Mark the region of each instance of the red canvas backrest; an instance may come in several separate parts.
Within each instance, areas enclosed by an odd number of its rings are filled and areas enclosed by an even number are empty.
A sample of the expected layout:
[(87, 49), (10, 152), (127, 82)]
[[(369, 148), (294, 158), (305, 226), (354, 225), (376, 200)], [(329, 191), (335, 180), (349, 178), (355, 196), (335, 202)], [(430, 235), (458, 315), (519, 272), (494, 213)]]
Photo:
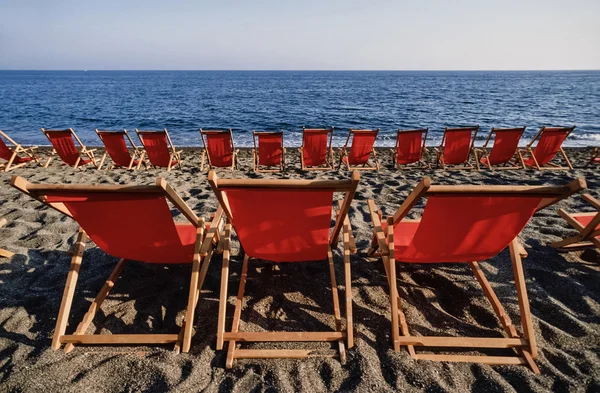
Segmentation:
[(233, 156), (231, 136), (228, 130), (225, 132), (207, 132), (203, 134), (206, 139), (206, 148), (212, 166), (221, 167), (227, 167), (232, 165)]
[(474, 129), (460, 129), (446, 130), (445, 135), (445, 141), (443, 155), (445, 164), (461, 164), (467, 161), (469, 157), (471, 146), (472, 136)]
[(421, 220), (412, 242), (395, 258), (399, 261), (424, 263), (429, 262), (465, 262), (485, 260), (496, 255), (505, 248), (523, 229), (535, 212), (542, 198), (538, 195), (484, 194), (440, 194), (429, 196)]
[(108, 132), (98, 131), (98, 135), (99, 134), (108, 154), (116, 165), (124, 167), (128, 167), (131, 160), (131, 156), (128, 150), (125, 139), (125, 134), (120, 132)]
[(495, 133), (494, 145), (489, 156), (490, 165), (504, 164), (510, 160), (514, 155), (516, 151), (524, 129), (522, 128), (498, 130)]
[(367, 163), (377, 137), (378, 131), (366, 130), (354, 130), (352, 144), (348, 157), (348, 161), (350, 165), (361, 165)]
[(50, 141), (59, 157), (68, 165), (74, 166), (80, 157), (79, 152), (75, 144), (70, 130), (65, 130), (63, 131), (54, 131), (46, 133)]
[(420, 160), (422, 155), (422, 141), (424, 130), (417, 130), (413, 131), (399, 131), (398, 133), (396, 147), (398, 152), (397, 157), (397, 164), (408, 164), (416, 162)]
[(167, 244), (181, 244), (182, 242), (165, 198), (162, 194), (94, 192), (70, 192), (52, 191), (45, 193), (48, 203), (63, 203), (78, 223), (97, 246), (107, 253), (116, 257), (152, 263), (172, 263), (191, 262), (193, 257), (193, 248), (170, 248), (152, 247)]
[(13, 151), (7, 146), (2, 137), (0, 137), (0, 158), (2, 158), (6, 160), (10, 160), (13, 154)]
[(166, 134), (165, 132), (145, 131), (138, 131), (139, 135), (145, 150), (152, 165), (160, 167), (167, 167), (170, 163), (170, 150), (168, 146)]
[(246, 254), (252, 257), (279, 262), (288, 262), (322, 260), (327, 258), (331, 225), (333, 194), (335, 190), (284, 190), (257, 188), (232, 188), (223, 191), (228, 200), (233, 219), (232, 224)]
[(257, 133), (258, 141), (258, 161), (259, 165), (268, 166), (278, 166), (281, 162), (283, 151), (283, 133)]
[(567, 128), (545, 128), (541, 134), (540, 138), (533, 152), (534, 155), (539, 165), (544, 165), (551, 161), (559, 150), (563, 142), (566, 138), (571, 130)]
[(322, 130), (318, 129), (313, 130), (305, 129), (303, 133), (303, 152), (304, 164), (308, 166), (319, 166), (326, 163), (328, 151), (328, 141), (331, 130), (325, 129)]

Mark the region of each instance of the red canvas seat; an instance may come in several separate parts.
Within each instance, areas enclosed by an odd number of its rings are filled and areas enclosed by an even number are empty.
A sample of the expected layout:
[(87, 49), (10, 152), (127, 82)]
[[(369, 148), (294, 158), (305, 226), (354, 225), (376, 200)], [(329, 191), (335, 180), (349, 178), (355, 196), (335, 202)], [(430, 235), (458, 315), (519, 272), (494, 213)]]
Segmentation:
[[(258, 342), (329, 341), (338, 342), (340, 358), (345, 361), (345, 340), (349, 348), (353, 346), (353, 332), (351, 302), (350, 255), (356, 248), (347, 214), (359, 180), (358, 172), (354, 172), (351, 180), (332, 181), (322, 180), (277, 180), (245, 179), (241, 180), (219, 179), (212, 170), (209, 174), (209, 182), (228, 220), (225, 229), (217, 337), (217, 350), (222, 349), (225, 341), (229, 342), (226, 364), (230, 368), (236, 358), (302, 358), (312, 356), (312, 350), (289, 350), (237, 349), (237, 342)], [(336, 330), (327, 332), (239, 332), (239, 327), (249, 258), (257, 258), (275, 262), (286, 262), (329, 261)], [(230, 332), (225, 331), (227, 292), (229, 269), (231, 226), (235, 230), (244, 253), (240, 284), (232, 328)], [(344, 261), (347, 329), (341, 330), (341, 317), (334, 271), (332, 248), (336, 248), (341, 233), (344, 246)], [(337, 192), (343, 192), (345, 197), (335, 215), (335, 227), (331, 230), (333, 196)]]
[(474, 167), (469, 161), (470, 157), (479, 127), (474, 125), (473, 127), (455, 128), (450, 128), (446, 127), (444, 133), (439, 149), (437, 149), (437, 164), (445, 170), (447, 165), (464, 165), (457, 169), (473, 169)]
[(217, 130), (204, 130), (200, 129), (200, 132), (204, 146), (204, 150), (202, 154), (201, 170), (204, 170), (204, 164), (207, 159), (209, 169), (213, 167), (228, 167), (233, 170), (235, 168), (237, 157), (237, 152), (234, 146), (233, 141), (232, 130), (230, 129), (225, 131)]
[[(21, 177), (13, 177), (11, 181), (12, 186), (76, 221), (81, 226), (72, 251), (73, 256), (53, 339), (52, 348), (57, 349), (63, 344), (67, 344), (65, 351), (71, 351), (74, 344), (160, 344), (173, 343), (178, 350), (182, 346), (184, 353), (190, 349), (193, 316), (199, 292), (206, 274), (212, 253), (212, 245), (217, 238), (223, 210), (218, 210), (208, 231), (203, 219), (197, 217), (164, 179), (157, 179), (156, 186), (50, 185), (31, 184)], [(130, 335), (113, 334), (102, 336), (84, 334), (128, 260), (150, 263), (171, 264), (192, 264), (192, 270), (187, 314), (181, 334), (165, 334), (137, 335), (135, 339)], [(92, 240), (104, 252), (120, 259), (106, 283), (73, 335), (65, 335), (67, 323), (80, 265), (88, 238)], [(169, 202), (187, 219), (187, 223), (174, 223)], [(200, 270), (202, 257), (205, 262)]]
[[(106, 155), (110, 156), (115, 166), (124, 167), (130, 169), (134, 168), (139, 169), (144, 162), (143, 157), (143, 153), (140, 152), (126, 130), (120, 131), (100, 131), (96, 128), (96, 132), (103, 143), (106, 150), (105, 154), (102, 157), (98, 169), (101, 169), (106, 158)], [(133, 150), (133, 154), (130, 153), (126, 139), (128, 140)]]
[(331, 146), (333, 131), (333, 127), (330, 129), (311, 129), (303, 128), (303, 141), (300, 150), (301, 166), (303, 170), (328, 170), (333, 169), (333, 151)]
[(595, 211), (570, 213), (563, 209), (558, 210), (559, 215), (564, 218), (568, 225), (578, 232), (575, 236), (568, 237), (562, 240), (552, 243), (551, 246), (565, 251), (571, 249), (587, 248), (590, 247), (600, 249), (600, 201), (588, 194), (584, 194), (581, 198), (595, 209)]
[[(543, 169), (573, 169), (571, 163), (562, 147), (562, 144), (575, 128), (575, 126), (569, 127), (550, 127), (542, 126), (538, 132), (524, 150), (521, 151), (524, 158), (524, 165), (540, 170)], [(558, 152), (560, 152), (567, 166), (560, 166), (551, 162), (556, 156)], [(532, 146), (538, 140), (537, 144), (534, 149)]]
[[(344, 163), (349, 170), (379, 170), (379, 164), (374, 147), (374, 146), (379, 130), (356, 130), (350, 129), (347, 139), (341, 153), (339, 169)], [(374, 164), (373, 166), (367, 166), (367, 165), (372, 153), (373, 156)], [(352, 144), (349, 153), (347, 149), (350, 139), (352, 139)]]
[(418, 164), (417, 168), (429, 168), (430, 166), (423, 159), (424, 155), (427, 151), (426, 146), (426, 141), (428, 132), (428, 128), (423, 129), (405, 130), (398, 130), (395, 148), (393, 152), (393, 160), (396, 168), (411, 168), (406, 165), (417, 163)]
[[(369, 200), (368, 204), (374, 228), (369, 255), (382, 257), (390, 288), (393, 345), (397, 352), (402, 345), (406, 346), (414, 359), (438, 360), (460, 362), (478, 362), (492, 364), (528, 364), (534, 372), (539, 373), (535, 360), (537, 353), (521, 260), (527, 254), (517, 238), (534, 213), (585, 188), (585, 180), (579, 179), (565, 185), (556, 187), (536, 186), (432, 186), (429, 178), (424, 178), (394, 214), (381, 223), (381, 211), (378, 211), (373, 200)], [(505, 338), (411, 336), (398, 295), (396, 280), (396, 262), (407, 263), (467, 263), (477, 278), (509, 337)], [(505, 247), (509, 247), (515, 278), (523, 328), (523, 338), (519, 336), (477, 262), (497, 256)], [(517, 356), (486, 356), (421, 354), (414, 351), (417, 346), (433, 347), (502, 348), (514, 348)], [(428, 198), (420, 219), (406, 219), (407, 214), (423, 198)]]
[[(482, 147), (474, 150), (477, 167), (480, 170), (480, 163), (487, 167), (491, 170), (496, 169), (518, 169), (524, 167), (522, 156), (518, 148), (518, 144), (526, 127), (519, 128), (505, 128), (507, 129), (492, 128)], [(515, 155), (518, 157), (520, 166), (508, 165)], [(493, 146), (489, 155), (487, 149), (488, 145), (491, 140), (493, 135), (495, 135)]]
[[(17, 143), (5, 133), (0, 130), (0, 158), (8, 162), (5, 164), (0, 164), (0, 168), (4, 167), (4, 172), (21, 167), (33, 160), (40, 164), (39, 158), (34, 154), (34, 150), (38, 147), (34, 146), (26, 148)], [(7, 145), (6, 142), (13, 144), (12, 148)], [(25, 156), (18, 155), (20, 154), (25, 154)]]
[(253, 135), (254, 149), (253, 148), (254, 171), (257, 172), (275, 172), (282, 171), (285, 167), (285, 149), (283, 145), (283, 132), (260, 132), (252, 131)]
[(180, 170), (182, 169), (181, 156), (181, 151), (176, 150), (171, 140), (166, 128), (161, 131), (141, 131), (136, 128), (136, 132), (142, 144), (150, 162), (154, 167), (165, 168), (169, 171), (175, 166), (178, 165)]
[[(50, 157), (44, 166), (45, 169), (49, 164), (55, 154), (57, 154), (65, 164), (72, 166), (76, 169), (88, 164), (92, 164), (97, 167), (96, 161), (93, 153), (97, 149), (88, 149), (81, 141), (72, 129), (60, 130), (47, 130), (43, 128), (41, 130), (47, 137), (54, 148)], [(81, 146), (79, 151), (75, 144), (75, 141)]]

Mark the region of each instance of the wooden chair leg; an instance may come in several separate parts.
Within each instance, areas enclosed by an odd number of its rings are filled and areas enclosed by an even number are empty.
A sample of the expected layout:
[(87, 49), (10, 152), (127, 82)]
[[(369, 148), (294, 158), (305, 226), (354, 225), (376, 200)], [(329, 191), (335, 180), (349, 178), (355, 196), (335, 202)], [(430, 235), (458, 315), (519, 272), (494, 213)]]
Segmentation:
[[(237, 333), (239, 329), (241, 314), (243, 303), (243, 299), (245, 291), (245, 286), (247, 278), (248, 263), (249, 259), (249, 255), (247, 253), (244, 257), (239, 286), (238, 293), (236, 299), (234, 315), (232, 326), (232, 333)], [(235, 349), (237, 344), (235, 340), (228, 341), (228, 348), (226, 360), (226, 368), (230, 368), (233, 366), (234, 356)]]
[(71, 261), (70, 267), (65, 286), (58, 316), (52, 342), (52, 348), (56, 350), (61, 347), (60, 339), (65, 333), (77, 281), (82, 259), (83, 253), (85, 249), (85, 243), (87, 242), (88, 238), (83, 229), (79, 229), (74, 251)]
[[(328, 257), (329, 269), (331, 285), (333, 306), (334, 308), (334, 315), (336, 327), (336, 331), (342, 331), (341, 314), (339, 303), (339, 295), (337, 287), (337, 282), (335, 272), (331, 247), (328, 247)], [(347, 357), (346, 356), (345, 345), (343, 339), (339, 339), (338, 342), (338, 346), (340, 357), (340, 362), (345, 365)]]
[(0, 257), (8, 258), (12, 258), (13, 255), (14, 257), (14, 253), (9, 251), (5, 249), (0, 249)]
[(345, 287), (346, 322), (347, 342), (348, 348), (352, 348), (354, 346), (353, 327), (352, 302), (351, 269), (350, 261), (351, 245), (349, 224), (345, 223), (343, 236), (344, 250), (344, 265)]
[[(121, 259), (118, 263), (100, 291), (90, 306), (87, 312), (82, 319), (73, 335), (83, 335), (93, 320), (97, 312), (113, 287), (116, 281), (120, 275), (127, 262), (125, 259)], [(66, 354), (70, 352), (74, 349), (74, 343), (67, 343), (64, 350)]]
[(200, 219), (200, 226), (197, 231), (197, 237), (195, 251), (192, 268), (188, 298), (188, 304), (184, 321), (182, 351), (185, 353), (189, 351), (191, 344), (191, 339), (194, 319), (194, 315), (196, 304), (199, 280), (200, 278), (200, 266), (201, 258), (199, 253), (204, 235), (204, 220)]
[(217, 326), (217, 339), (216, 350), (222, 350), (224, 342), (223, 336), (225, 332), (226, 304), (227, 306), (227, 291), (229, 275), (230, 249), (230, 238), (231, 224), (227, 223), (225, 229), (223, 259), (221, 275), (221, 285), (219, 303), (219, 310)]

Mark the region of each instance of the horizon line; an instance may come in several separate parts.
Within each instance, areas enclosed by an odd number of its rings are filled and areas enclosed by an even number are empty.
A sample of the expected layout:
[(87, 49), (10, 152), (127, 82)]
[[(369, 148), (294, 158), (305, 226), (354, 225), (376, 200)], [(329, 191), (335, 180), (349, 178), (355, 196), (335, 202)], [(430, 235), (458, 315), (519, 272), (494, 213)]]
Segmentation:
[(72, 71), (87, 72), (117, 72), (124, 71), (129, 72), (144, 71), (167, 72), (261, 72), (557, 72), (600, 71), (600, 68), (594, 69), (358, 69), (354, 70), (344, 69), (45, 69), (10, 68), (6, 69), (0, 69), (0, 72), (9, 71), (44, 71), (49, 72), (53, 71), (62, 72)]

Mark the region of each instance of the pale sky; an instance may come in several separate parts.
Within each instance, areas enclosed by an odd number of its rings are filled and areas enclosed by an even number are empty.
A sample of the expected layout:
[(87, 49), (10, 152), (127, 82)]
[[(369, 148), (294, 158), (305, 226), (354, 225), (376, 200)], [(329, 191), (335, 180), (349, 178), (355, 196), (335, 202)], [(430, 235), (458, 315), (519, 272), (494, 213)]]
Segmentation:
[(356, 0), (313, 0), (291, 1), (282, 0), (212, 1), (136, 1), (42, 0), (36, 1), (0, 0), (0, 69), (175, 70), (495, 70), (600, 69), (600, 0), (511, 0), (497, 1), (475, 0), (414, 0), (410, 1)]

